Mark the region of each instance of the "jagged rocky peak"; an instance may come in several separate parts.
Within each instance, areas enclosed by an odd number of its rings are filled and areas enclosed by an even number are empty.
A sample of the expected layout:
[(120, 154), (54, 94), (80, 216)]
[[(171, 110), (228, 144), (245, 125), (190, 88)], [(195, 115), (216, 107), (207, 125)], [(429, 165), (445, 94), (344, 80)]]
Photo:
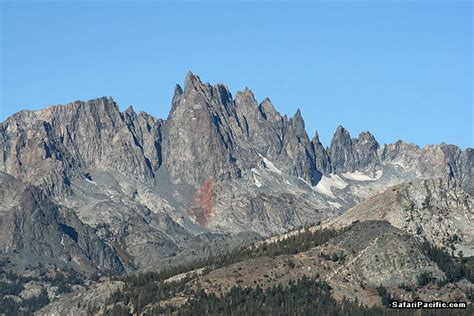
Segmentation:
[(381, 158), (386, 163), (392, 163), (412, 172), (418, 177), (429, 178), (435, 178), (448, 177), (456, 179), (463, 189), (470, 194), (474, 194), (474, 179), (472, 175), (474, 174), (474, 157), (472, 148), (468, 148), (463, 151), (458, 146), (445, 144), (435, 145), (428, 145), (422, 148), (415, 144), (406, 143), (400, 140), (393, 144), (388, 144), (383, 147)]
[(106, 170), (118, 171), (135, 178), (146, 179), (152, 178), (153, 175), (149, 161), (158, 161), (156, 152), (144, 151), (143, 144), (138, 142), (137, 137), (133, 132), (139, 128), (133, 124), (138, 124), (137, 118), (130, 109), (124, 113), (120, 112), (117, 104), (110, 98), (102, 97), (85, 102), (77, 101), (64, 106), (51, 106), (43, 110), (32, 111), (26, 115), (15, 115), (2, 124), (5, 128), (1, 136), (0, 142), (4, 144), (3, 159), (0, 165), (0, 171), (4, 171), (21, 178), (54, 194), (60, 194), (67, 193), (70, 180), (84, 169), (92, 168)]
[(335, 173), (342, 172), (369, 171), (374, 172), (381, 164), (378, 155), (379, 144), (370, 132), (365, 131), (361, 133), (358, 138), (351, 138), (350, 134), (344, 127), (339, 126), (334, 135), (328, 153), (330, 158), (332, 169)]
[(320, 141), (318, 132), (316, 131), (314, 137), (311, 142), (315, 153), (316, 163), (316, 169), (320, 171), (323, 174), (327, 174), (331, 173), (332, 170), (331, 163), (329, 156), (326, 149), (322, 144)]
[(185, 80), (184, 90), (181, 94), (181, 88), (176, 88), (172, 109), (167, 121), (168, 129), (164, 154), (164, 159), (172, 181), (176, 183), (185, 182), (197, 186), (210, 179), (238, 176), (240, 171), (236, 164), (234, 148), (234, 135), (242, 132), (242, 127), (235, 109), (235, 105), (231, 95), (226, 86), (219, 84), (212, 86), (208, 83), (203, 84), (199, 77), (189, 72)]
[(283, 133), (283, 149), (277, 160), (289, 174), (299, 177), (303, 179), (312, 185), (315, 185), (321, 178), (321, 173), (316, 168), (315, 161), (315, 157), (312, 145), (306, 132), (300, 110), (298, 110), (292, 119), (290, 119)]
[(258, 121), (261, 115), (258, 109), (258, 104), (256, 99), (252, 91), (246, 86), (243, 91), (238, 91), (236, 94), (234, 102), (235, 102), (236, 108), (238, 112), (240, 121), (244, 124), (246, 124), (248, 131), (248, 125)]
[(173, 183), (182, 182), (199, 188), (207, 180), (229, 179), (239, 177), (243, 170), (249, 170), (257, 166), (261, 155), (270, 160), (284, 173), (299, 177), (315, 186), (323, 174), (353, 172), (373, 172), (389, 163), (398, 166), (411, 176), (438, 177), (447, 174), (457, 179), (466, 190), (473, 193), (472, 168), (472, 152), (449, 145), (428, 146), (421, 150), (418, 146), (401, 142), (385, 146), (381, 151), (374, 136), (368, 132), (362, 132), (356, 139), (343, 127), (339, 125), (328, 149), (324, 147), (316, 135), (311, 141), (306, 132), (303, 117), (299, 109), (292, 118), (280, 115), (268, 97), (259, 104), (248, 87), (237, 93), (234, 99), (226, 85), (203, 83), (198, 75), (188, 72), (183, 87), (176, 85), (170, 113), (167, 120), (163, 121), (142, 112), (136, 113), (131, 106), (122, 113), (113, 99), (104, 97), (85, 102), (77, 101), (65, 106), (54, 106), (38, 111), (22, 111), (0, 125), (0, 141), (4, 149), (0, 161), (0, 170), (22, 177), (26, 181), (55, 192), (67, 191), (68, 183), (76, 173), (82, 174), (87, 169), (112, 170), (143, 180), (150, 180), (164, 164)]
[(255, 97), (252, 91), (247, 87), (246, 87), (241, 91), (237, 91), (235, 99), (236, 103), (244, 105), (254, 105), (255, 107), (255, 109), (258, 105)]
[[(190, 71), (186, 74), (184, 85), (184, 90), (186, 93), (190, 93), (193, 91), (198, 91), (202, 89), (203, 88), (203, 84), (199, 76), (195, 75)], [(209, 83), (207, 87), (210, 87)]]
[(341, 125), (339, 125), (336, 130), (333, 136), (330, 149), (332, 148), (336, 149), (338, 147), (344, 148), (348, 148), (352, 147), (352, 139), (350, 134), (348, 130), (347, 130)]
[(321, 144), (319, 135), (318, 131), (315, 131), (315, 134), (312, 141), (316, 143), (320, 143)]
[(189, 178), (194, 185), (200, 185), (209, 179), (239, 176), (241, 168), (250, 169), (259, 158), (256, 153), (260, 154), (271, 160), (286, 172), (304, 179), (314, 185), (319, 181), (321, 174), (316, 167), (313, 147), (305, 129), (304, 121), (300, 110), (291, 118), (284, 117), (277, 112), (270, 99), (266, 98), (258, 105), (252, 92), (247, 88), (237, 93), (235, 100), (226, 86), (222, 84), (211, 85), (207, 83), (203, 84), (198, 76), (188, 73), (183, 94), (178, 88), (173, 99), (173, 108), (168, 120), (169, 133), (165, 160), (173, 181), (182, 181)]
[(137, 115), (132, 105), (129, 105), (125, 111), (124, 113), (127, 117), (128, 116), (132, 118), (136, 118)]
[(364, 131), (360, 133), (358, 139), (358, 143), (359, 145), (368, 144), (369, 146), (379, 148), (379, 145), (374, 136), (368, 131)]
[(301, 132), (305, 132), (303, 133), (306, 134), (304, 120), (301, 113), (301, 109), (300, 111), (299, 107), (291, 120), (292, 125)]
[(199, 77), (191, 72), (188, 72), (185, 80), (184, 91), (184, 95), (185, 99), (191, 99), (187, 102), (189, 105), (189, 101), (193, 101), (195, 105), (206, 105), (210, 106), (215, 105), (221, 105), (225, 107), (233, 103), (233, 99), (231, 94), (227, 86), (221, 83), (219, 83), (212, 85), (209, 83), (203, 83)]
[(338, 172), (352, 172), (356, 170), (357, 164), (354, 153), (353, 148), (352, 140), (349, 132), (343, 127), (339, 126), (336, 130), (331, 142), (328, 152), (331, 162), (333, 171)]
[(381, 165), (380, 160), (378, 155), (378, 151), (380, 147), (374, 136), (368, 131), (364, 131), (359, 134), (359, 136), (354, 143), (358, 159), (358, 169), (370, 171), (375, 171)]
[(260, 103), (259, 108), (262, 115), (265, 119), (273, 121), (281, 119), (281, 115), (276, 111), (274, 106), (269, 98), (267, 97)]

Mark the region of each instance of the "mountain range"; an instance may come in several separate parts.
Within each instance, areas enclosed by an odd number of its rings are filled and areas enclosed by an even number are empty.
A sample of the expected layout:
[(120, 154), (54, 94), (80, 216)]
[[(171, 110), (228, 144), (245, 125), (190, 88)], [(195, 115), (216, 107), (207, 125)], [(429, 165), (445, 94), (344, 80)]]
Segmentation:
[[(4, 283), (9, 284), (6, 271), (25, 277), (41, 270), (47, 274), (65, 273), (67, 278), (78, 275), (93, 289), (108, 287), (119, 289), (122, 281), (110, 281), (112, 276), (159, 271), (220, 256), (233, 251), (277, 243), (310, 230), (333, 229), (342, 230), (334, 238), (295, 254), (283, 254), (270, 260), (264, 255), (239, 265), (241, 269), (263, 269), (281, 277), (285, 284), (302, 276), (319, 276), (331, 285), (334, 297), (360, 301), (369, 306), (380, 303), (373, 296), (373, 289), (379, 284), (393, 288), (395, 295), (402, 282), (413, 283), (422, 272), (430, 271), (434, 279), (441, 280), (447, 276), (421, 247), (423, 241), (449, 254), (453, 262), (474, 255), (473, 217), (474, 171), (474, 149), (445, 144), (429, 145), (423, 148), (402, 141), (381, 145), (369, 131), (354, 137), (342, 126), (337, 127), (329, 146), (323, 146), (317, 134), (310, 138), (299, 110), (291, 117), (279, 114), (268, 97), (259, 103), (247, 87), (233, 96), (225, 85), (203, 83), (197, 75), (188, 72), (183, 87), (176, 85), (169, 114), (166, 119), (159, 119), (129, 107), (121, 113), (117, 103), (110, 97), (53, 106), (40, 110), (18, 112), (0, 124), (0, 254), (4, 261)], [(61, 314), (71, 308), (52, 280), (37, 279), (25, 282), (22, 292), (10, 295), (17, 304), (47, 290), (49, 312)], [(211, 271), (190, 282), (218, 286), (207, 293), (221, 293), (235, 285), (252, 286), (258, 277), (248, 271), (248, 279), (230, 278), (239, 262)], [(443, 289), (444, 297), (466, 298), (473, 284), (466, 280), (460, 285), (452, 278), (449, 288)], [(81, 282), (69, 288), (72, 294), (90, 291)], [(425, 287), (417, 294), (429, 298), (437, 292)], [(386, 263), (377, 270), (373, 260), (374, 256)], [(346, 261), (319, 259), (336, 254)], [(400, 244), (400, 253), (387, 251)], [(363, 260), (363, 264), (347, 264), (353, 260)], [(78, 308), (77, 313), (87, 313), (87, 308)], [(294, 270), (283, 264), (291, 261)], [(390, 270), (394, 261), (398, 272)], [(305, 273), (308, 267), (317, 273)]]

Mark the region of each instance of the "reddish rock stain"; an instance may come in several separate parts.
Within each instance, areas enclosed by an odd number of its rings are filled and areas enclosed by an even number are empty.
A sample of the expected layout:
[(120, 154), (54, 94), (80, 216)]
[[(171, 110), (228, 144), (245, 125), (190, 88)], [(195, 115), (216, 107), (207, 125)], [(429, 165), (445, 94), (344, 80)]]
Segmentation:
[(188, 214), (194, 217), (197, 222), (205, 227), (208, 223), (212, 215), (214, 203), (214, 182), (210, 179), (208, 179), (199, 187), (194, 196), (190, 207), (188, 210)]

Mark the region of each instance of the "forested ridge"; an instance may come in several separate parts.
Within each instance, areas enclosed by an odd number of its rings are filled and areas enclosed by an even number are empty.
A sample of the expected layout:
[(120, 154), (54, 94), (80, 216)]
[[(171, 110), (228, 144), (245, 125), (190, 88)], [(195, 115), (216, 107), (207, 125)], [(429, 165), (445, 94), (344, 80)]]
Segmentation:
[[(111, 315), (128, 315), (132, 312), (147, 315), (171, 314), (176, 315), (414, 315), (416, 311), (402, 310), (395, 310), (387, 308), (392, 298), (385, 287), (376, 288), (384, 307), (367, 307), (351, 301), (337, 301), (331, 297), (331, 289), (329, 285), (317, 278), (311, 279), (304, 277), (296, 282), (290, 282), (287, 287), (280, 284), (264, 289), (257, 285), (255, 288), (234, 286), (231, 290), (219, 296), (207, 293), (203, 289), (191, 290), (188, 286), (189, 281), (195, 277), (191, 271), (204, 268), (203, 274), (208, 270), (215, 269), (245, 260), (263, 256), (273, 257), (280, 255), (299, 253), (320, 245), (349, 230), (351, 226), (340, 230), (326, 229), (312, 230), (306, 229), (299, 233), (273, 243), (262, 243), (257, 246), (237, 249), (225, 255), (216, 256), (159, 272), (141, 273), (120, 278), (125, 284), (124, 289), (113, 294), (107, 303), (113, 307), (107, 312)], [(442, 249), (425, 242), (420, 246), (424, 253), (446, 273), (446, 282), (453, 282), (465, 278), (472, 281), (472, 260), (468, 258), (456, 259)], [(469, 310), (428, 310), (418, 311), (417, 315), (471, 315), (473, 311), (469, 306)], [(174, 297), (178, 293), (193, 298), (180, 306), (162, 303)], [(191, 272), (180, 280), (173, 282), (163, 282), (172, 276), (186, 272)], [(419, 282), (432, 282), (431, 276), (420, 276)]]

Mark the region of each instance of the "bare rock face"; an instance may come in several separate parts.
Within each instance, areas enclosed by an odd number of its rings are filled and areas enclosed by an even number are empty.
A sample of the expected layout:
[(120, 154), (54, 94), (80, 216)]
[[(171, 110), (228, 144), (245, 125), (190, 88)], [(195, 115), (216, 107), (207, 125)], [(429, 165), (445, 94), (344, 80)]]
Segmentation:
[(322, 173), (323, 174), (329, 174), (332, 172), (332, 168), (330, 159), (328, 154), (324, 146), (320, 142), (318, 133), (316, 132), (315, 136), (312, 141), (312, 143), (315, 155), (316, 163), (316, 169)]
[(472, 223), (474, 219), (473, 201), (472, 197), (461, 189), (454, 180), (440, 179), (430, 179), (396, 185), (378, 194), (363, 201), (343, 214), (330, 221), (327, 225), (338, 227), (348, 225), (356, 221), (377, 220), (385, 220), (395, 227), (403, 230), (415, 236), (421, 236), (436, 245), (444, 248), (449, 252), (453, 251), (457, 255), (460, 250), (466, 256), (474, 256), (474, 234), (472, 228)]
[(146, 164), (155, 173), (161, 166), (163, 162), (162, 152), (163, 138), (163, 121), (153, 117), (144, 112), (135, 113), (131, 105), (123, 114), (124, 120), (133, 138), (135, 145), (142, 149)]
[(177, 87), (173, 101), (173, 106), (167, 121), (168, 126), (165, 155), (165, 163), (173, 183), (185, 182), (194, 185), (198, 185), (209, 178), (234, 178), (239, 175), (240, 170), (236, 163), (234, 130), (241, 128), (235, 109), (235, 105), (229, 92), (225, 86), (221, 85), (212, 86), (208, 84), (203, 84), (197, 76), (189, 73), (186, 79), (184, 91)]
[(54, 203), (44, 192), (37, 188), (23, 183), (9, 175), (0, 172), (0, 199), (3, 203), (0, 207), (0, 253), (10, 255), (21, 254), (26, 257), (31, 256), (42, 257), (46, 260), (56, 260), (68, 263), (80, 271), (91, 273), (95, 271), (119, 273), (124, 271), (121, 261), (115, 252), (110, 248), (97, 236), (92, 228), (83, 224), (73, 212)]
[(249, 89), (237, 93), (235, 101), (225, 85), (219, 84), (214, 86), (203, 84), (197, 76), (189, 73), (186, 79), (184, 91), (178, 86), (175, 91), (172, 108), (167, 121), (167, 134), (165, 163), (173, 183), (186, 182), (198, 186), (209, 179), (235, 179), (240, 177), (243, 169), (250, 169), (262, 156), (269, 157), (290, 174), (300, 177), (315, 185), (321, 177), (316, 168), (314, 151), (305, 130), (303, 119), (299, 110), (292, 119), (281, 116), (275, 109), (270, 100), (266, 98), (259, 106)]
[(59, 206), (72, 210), (83, 224), (92, 227), (103, 242), (116, 251), (127, 269), (140, 269), (167, 260), (178, 260), (179, 254), (188, 254), (190, 249), (205, 244), (198, 236), (205, 234), (234, 234), (253, 232), (264, 236), (282, 233), (300, 226), (314, 224), (340, 214), (363, 200), (393, 185), (417, 179), (446, 178), (453, 180), (469, 193), (473, 193), (473, 149), (462, 150), (453, 145), (432, 145), (421, 149), (415, 145), (399, 142), (381, 147), (371, 133), (363, 132), (355, 139), (342, 127), (338, 128), (329, 148), (325, 148), (317, 135), (310, 141), (300, 110), (291, 119), (277, 112), (269, 98), (258, 103), (251, 91), (247, 88), (233, 96), (225, 85), (203, 83), (198, 76), (188, 73), (183, 88), (176, 86), (169, 117), (164, 121), (143, 113), (136, 113), (131, 106), (122, 113), (112, 98), (101, 98), (85, 102), (79, 101), (63, 106), (52, 106), (43, 110), (19, 112), (0, 124), (0, 170), (40, 188)]
[[(41, 111), (23, 111), (13, 116), (2, 124), (0, 142), (3, 148), (0, 169), (11, 174), (25, 179), (29, 182), (39, 186), (54, 194), (64, 194), (69, 190), (69, 183), (72, 177), (77, 176), (81, 169), (90, 168), (118, 170), (129, 176), (142, 179), (151, 179), (153, 174), (151, 169), (159, 166), (161, 153), (159, 153), (159, 123), (155, 120), (148, 125), (150, 135), (143, 134), (143, 127), (147, 130), (146, 116), (141, 116), (141, 120), (130, 118), (130, 114), (126, 115), (129, 126), (114, 101), (110, 98), (101, 98), (86, 102), (78, 101), (66, 106), (53, 106)], [(136, 130), (141, 131), (139, 135), (134, 134)], [(133, 123), (137, 123), (136, 129)]]
[(399, 169), (403, 169), (406, 172), (410, 172), (418, 178), (439, 178), (448, 177), (456, 180), (463, 189), (472, 195), (474, 193), (473, 176), (474, 156), (472, 148), (468, 148), (463, 151), (457, 146), (444, 144), (436, 145), (428, 145), (422, 149), (418, 146), (414, 144), (410, 144), (399, 141), (394, 144), (385, 145), (382, 150), (381, 159), (386, 164), (390, 164)]
[(352, 139), (348, 131), (340, 125), (334, 135), (328, 153), (330, 157), (333, 172), (375, 171), (380, 165), (380, 163), (377, 152), (379, 148), (379, 144), (369, 132), (362, 132), (358, 138)]
[(288, 127), (284, 139), (283, 147), (284, 151), (282, 155), (277, 160), (284, 166), (293, 166), (289, 171), (288, 169), (290, 175), (299, 176), (313, 185), (317, 184), (321, 178), (321, 174), (316, 167), (316, 155), (306, 132), (303, 118), (299, 109), (298, 110), (295, 115), (288, 122)]

